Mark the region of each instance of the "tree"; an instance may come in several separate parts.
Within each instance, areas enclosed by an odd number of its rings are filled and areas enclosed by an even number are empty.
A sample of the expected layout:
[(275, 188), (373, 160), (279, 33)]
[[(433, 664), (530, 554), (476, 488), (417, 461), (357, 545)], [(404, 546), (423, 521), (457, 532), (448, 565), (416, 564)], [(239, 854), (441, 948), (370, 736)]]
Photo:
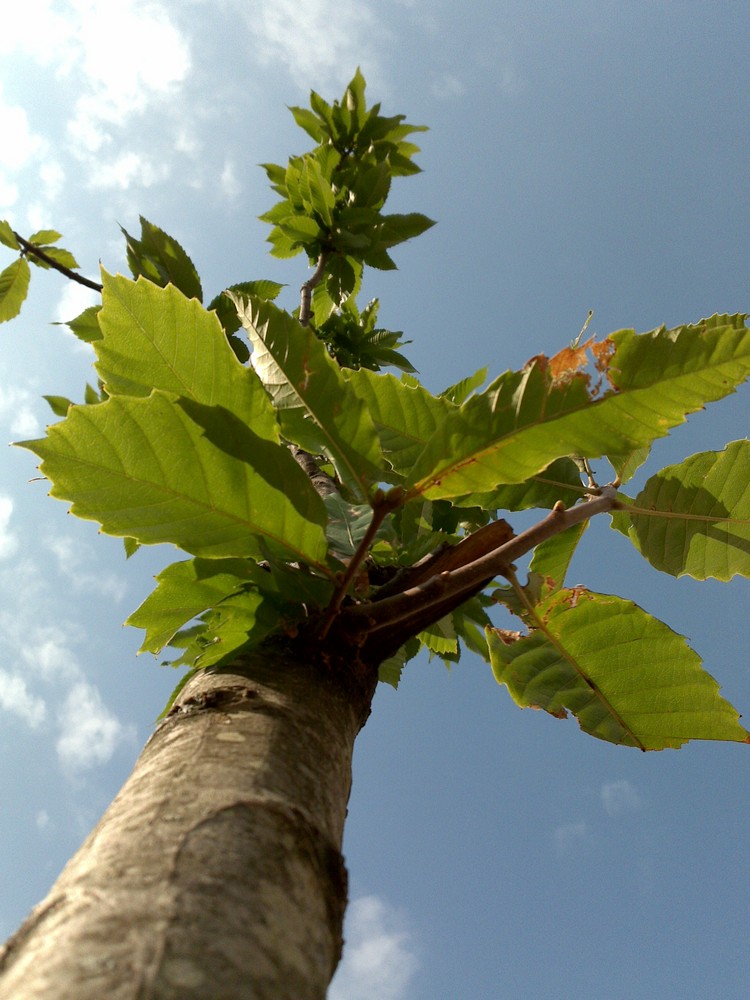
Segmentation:
[[(660, 470), (633, 499), (622, 489), (649, 455), (650, 446), (693, 412), (733, 391), (750, 373), (750, 335), (743, 315), (717, 315), (694, 324), (642, 334), (622, 329), (598, 344), (581, 336), (550, 359), (541, 355), (489, 382), (481, 370), (435, 396), (420, 384), (402, 352), (401, 334), (377, 327), (378, 303), (357, 306), (365, 266), (392, 269), (391, 249), (433, 224), (421, 214), (383, 214), (392, 179), (418, 172), (409, 136), (421, 129), (366, 105), (364, 79), (357, 71), (340, 102), (329, 104), (313, 91), (309, 108), (291, 110), (316, 147), (284, 166), (264, 165), (278, 201), (265, 216), (273, 255), (306, 254), (313, 269), (293, 314), (275, 305), (280, 285), (256, 280), (233, 286), (203, 306), (201, 281), (180, 243), (143, 218), (139, 238), (124, 232), (133, 280), (102, 272), (102, 306), (86, 310), (70, 328), (95, 351), (98, 388), (87, 387), (83, 404), (47, 396), (59, 420), (41, 440), (21, 443), (37, 455), (55, 496), (71, 503), (72, 512), (123, 538), (128, 556), (143, 544), (172, 543), (189, 556), (163, 569), (154, 592), (128, 620), (146, 631), (142, 650), (157, 654), (170, 645), (187, 671), (123, 790), (45, 899), (6, 945), (0, 960), (0, 997), (323, 997), (340, 955), (347, 882), (340, 850), (355, 737), (366, 721), (378, 679), (397, 686), (404, 665), (423, 647), (450, 664), (463, 647), (484, 657), (518, 704), (576, 716), (582, 729), (597, 738), (643, 750), (677, 748), (691, 738), (750, 742), (750, 736), (684, 639), (628, 600), (565, 585), (566, 570), (591, 518), (603, 514), (663, 573), (726, 580), (749, 571), (750, 505), (742, 477), (750, 446), (742, 440)], [(0, 240), (20, 255), (0, 276), (0, 319), (12, 319), (26, 296), (32, 262), (79, 279), (76, 262), (52, 229), (23, 237), (2, 222)], [(500, 514), (530, 509), (548, 512), (519, 535)], [(520, 621), (517, 632), (492, 626), (492, 608), (507, 607)], [(605, 457), (613, 469), (611, 484), (595, 483), (588, 460)], [(532, 554), (523, 580), (516, 565)]]

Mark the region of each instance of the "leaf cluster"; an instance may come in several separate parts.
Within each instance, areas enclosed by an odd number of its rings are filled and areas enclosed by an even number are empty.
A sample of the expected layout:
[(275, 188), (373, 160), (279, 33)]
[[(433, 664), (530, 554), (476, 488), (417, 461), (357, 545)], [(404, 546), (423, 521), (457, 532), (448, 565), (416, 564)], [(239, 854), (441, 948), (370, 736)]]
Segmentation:
[[(355, 662), (380, 663), (380, 679), (396, 685), (406, 663), (422, 649), (451, 665), (465, 648), (483, 656), (519, 705), (543, 708), (554, 716), (575, 715), (584, 730), (604, 740), (647, 749), (674, 747), (691, 738), (744, 741), (749, 737), (686, 641), (629, 601), (566, 585), (567, 572), (590, 518), (603, 513), (658, 571), (704, 579), (750, 575), (750, 510), (743, 472), (750, 462), (750, 443), (736, 440), (719, 453), (702, 453), (654, 474), (635, 498), (623, 489), (658, 439), (702, 407), (731, 393), (750, 373), (750, 335), (744, 315), (717, 315), (700, 323), (641, 334), (621, 329), (597, 344), (592, 338), (487, 380), (484, 369), (435, 394), (423, 387), (398, 349), (400, 335), (377, 329), (377, 301), (359, 311), (355, 297), (365, 264), (382, 267), (386, 250), (427, 226), (381, 213), (392, 177), (416, 172), (407, 135), (417, 129), (364, 104), (364, 81), (358, 72), (339, 103), (327, 104), (313, 92), (310, 111), (292, 108), (296, 121), (319, 143), (312, 153), (266, 169), (281, 200), (269, 214), (273, 252), (283, 257), (304, 250), (317, 265), (311, 322), (274, 304), (281, 286), (265, 281), (237, 283), (204, 306), (197, 269), (179, 243), (143, 218), (139, 239), (124, 231), (133, 279), (102, 273), (102, 305), (70, 324), (94, 348), (98, 389), (89, 388), (83, 404), (47, 397), (60, 421), (40, 440), (22, 443), (38, 455), (55, 497), (71, 502), (72, 512), (125, 539), (128, 555), (141, 544), (171, 544), (189, 556), (160, 572), (155, 590), (128, 620), (146, 631), (142, 650), (157, 654), (169, 645), (180, 651), (175, 663), (194, 669), (219, 666), (271, 637), (288, 642), (299, 636), (341, 670)], [(601, 486), (580, 474), (594, 459), (611, 467), (612, 484)], [(517, 535), (505, 518), (529, 508), (540, 511), (536, 524)], [(493, 615), (500, 605), (520, 620), (519, 631), (497, 629)], [(520, 581), (516, 563), (531, 553), (528, 578)], [(386, 365), (402, 368), (400, 377), (379, 369)]]

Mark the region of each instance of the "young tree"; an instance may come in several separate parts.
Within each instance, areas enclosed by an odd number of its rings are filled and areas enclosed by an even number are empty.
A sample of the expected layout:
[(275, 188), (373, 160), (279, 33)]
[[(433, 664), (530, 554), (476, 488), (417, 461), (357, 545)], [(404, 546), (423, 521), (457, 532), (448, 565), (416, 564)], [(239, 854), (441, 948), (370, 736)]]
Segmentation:
[[(102, 272), (102, 302), (69, 325), (95, 352), (99, 389), (87, 388), (84, 404), (47, 396), (59, 420), (41, 440), (22, 442), (39, 457), (53, 496), (70, 501), (72, 512), (123, 538), (128, 556), (143, 544), (172, 543), (189, 555), (160, 572), (155, 590), (127, 621), (145, 630), (144, 652), (175, 647), (187, 671), (122, 791), (50, 891), (0, 953), (0, 997), (322, 998), (340, 957), (347, 876), (340, 853), (355, 739), (368, 716), (377, 681), (397, 685), (404, 666), (422, 647), (452, 663), (462, 647), (483, 656), (518, 704), (576, 716), (583, 730), (603, 740), (644, 750), (677, 748), (691, 738), (750, 742), (750, 736), (684, 639), (628, 600), (565, 585), (566, 570), (592, 516), (605, 514), (655, 568), (671, 574), (725, 580), (750, 573), (750, 501), (744, 485), (750, 445), (742, 440), (659, 471), (633, 499), (622, 488), (648, 457), (650, 446), (693, 412), (733, 391), (750, 373), (750, 335), (743, 316), (717, 315), (693, 325), (641, 334), (622, 329), (599, 343), (580, 337), (551, 358), (536, 356), (520, 371), (505, 371), (482, 390), (484, 370), (434, 396), (421, 385), (400, 349), (400, 335), (377, 327), (377, 302), (357, 307), (364, 267), (394, 268), (389, 250), (432, 225), (422, 214), (383, 214), (392, 179), (418, 172), (409, 135), (422, 129), (365, 104), (365, 82), (358, 71), (338, 103), (311, 93), (311, 109), (291, 109), (316, 146), (311, 152), (265, 168), (279, 201), (265, 214), (274, 256), (306, 254), (314, 269), (293, 315), (273, 304), (281, 286), (265, 280), (234, 285), (204, 306), (200, 277), (178, 242), (142, 218), (140, 239), (125, 233), (132, 280)], [(0, 222), (0, 241), (21, 254), (0, 276), (0, 319), (13, 318), (27, 293), (30, 262), (84, 281), (53, 230), (24, 237)], [(498, 514), (534, 508), (548, 512), (520, 535)], [(492, 627), (491, 610), (501, 605), (519, 618), (518, 632)], [(610, 485), (595, 483), (588, 460), (605, 457), (614, 471)], [(524, 580), (515, 564), (532, 553)]]

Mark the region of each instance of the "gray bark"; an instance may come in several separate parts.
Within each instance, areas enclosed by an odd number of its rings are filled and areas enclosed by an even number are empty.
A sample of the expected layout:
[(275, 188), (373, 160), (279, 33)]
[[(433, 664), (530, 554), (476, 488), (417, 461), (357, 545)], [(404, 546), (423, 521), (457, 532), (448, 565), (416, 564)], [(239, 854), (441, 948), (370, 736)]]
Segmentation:
[(243, 657), (230, 671), (199, 674), (183, 691), (168, 717), (159, 724), (118, 796), (50, 891), (0, 953), (0, 1000), (193, 1000), (322, 1000), (341, 954), (347, 876), (340, 851), (350, 783), (354, 739), (366, 719), (375, 685), (369, 670), (356, 681), (356, 667), (337, 672), (280, 649)]

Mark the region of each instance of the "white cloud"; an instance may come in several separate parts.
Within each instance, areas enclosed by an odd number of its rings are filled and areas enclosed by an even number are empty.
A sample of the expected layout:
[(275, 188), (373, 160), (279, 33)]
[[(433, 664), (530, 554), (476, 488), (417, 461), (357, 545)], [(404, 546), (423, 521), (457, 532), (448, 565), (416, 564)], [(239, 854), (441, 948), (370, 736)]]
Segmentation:
[(72, 537), (58, 534), (46, 542), (48, 548), (56, 557), (60, 574), (67, 578), (76, 592), (88, 591), (109, 596), (116, 602), (120, 602), (125, 595), (128, 586), (117, 574), (93, 572), (85, 567), (90, 559), (89, 550), (78, 541), (74, 541)]
[(15, 204), (19, 196), (19, 189), (14, 179), (33, 157), (42, 153), (46, 148), (46, 144), (42, 138), (32, 132), (26, 111), (20, 107), (9, 104), (5, 100), (0, 82), (0, 135), (4, 136), (0, 148), (0, 209), (6, 210)]
[[(172, 111), (170, 102), (190, 73), (192, 61), (188, 41), (171, 20), (170, 5), (152, 0), (62, 0), (54, 5), (48, 0), (28, 0), (4, 20), (0, 52), (23, 55), (52, 70), (57, 100), (64, 116), (73, 154), (94, 172), (94, 183), (100, 187), (126, 188), (134, 183), (153, 184), (165, 174), (161, 163), (123, 148), (122, 129), (130, 119), (156, 107)], [(0, 149), (0, 193), (10, 203), (17, 195), (11, 171), (18, 170), (46, 144), (31, 132), (24, 111), (4, 104), (0, 96), (0, 125), (5, 141)], [(49, 197), (60, 191), (60, 177), (48, 170), (41, 179)], [(117, 149), (108, 163), (104, 154), (109, 148)]]
[(37, 829), (41, 830), (45, 829), (50, 823), (50, 819), (49, 814), (44, 809), (37, 811), (36, 820)]
[(79, 681), (69, 690), (58, 713), (60, 733), (56, 746), (58, 757), (64, 770), (74, 774), (108, 762), (121, 742), (133, 740), (136, 734), (132, 728), (126, 728), (104, 705), (97, 689), (85, 681)]
[(460, 79), (454, 75), (446, 73), (438, 77), (434, 78), (431, 84), (431, 91), (436, 98), (440, 99), (449, 99), (461, 97), (466, 93), (466, 88)]
[(374, 38), (381, 32), (380, 22), (368, 5), (360, 0), (308, 0), (303, 4), (296, 0), (265, 0), (258, 11), (256, 4), (246, 13), (251, 45), (263, 63), (282, 64), (297, 83), (307, 89), (314, 80), (317, 88), (349, 81), (357, 64), (367, 64), (369, 72), (375, 62)]
[(565, 853), (575, 846), (576, 844), (590, 842), (592, 839), (588, 824), (584, 821), (563, 824), (557, 827), (554, 832), (554, 839), (559, 853)]
[(346, 921), (346, 943), (342, 960), (328, 994), (329, 1000), (403, 1000), (419, 965), (415, 952), (411, 934), (406, 930), (404, 918), (386, 903), (375, 896), (367, 896), (354, 901), (349, 906)]
[(628, 780), (624, 779), (603, 784), (601, 791), (602, 805), (609, 816), (614, 816), (629, 812), (637, 811), (642, 805), (642, 801), (636, 790)]
[[(100, 293), (70, 280), (64, 285), (55, 310), (55, 321), (62, 323), (66, 323), (74, 319), (90, 306), (102, 303)], [(90, 349), (70, 331), (66, 329), (66, 333), (85, 349)], [(98, 274), (94, 280), (99, 279)]]
[(13, 438), (22, 438), (31, 437), (38, 434), (40, 427), (39, 422), (33, 412), (31, 403), (32, 397), (27, 390), (12, 386), (5, 388), (0, 384), (0, 423), (6, 424)]
[(63, 620), (55, 603), (50, 601), (50, 587), (37, 564), (26, 558), (1, 574), (0, 585), (7, 598), (0, 612), (0, 648), (4, 660), (17, 662), (15, 668), (0, 672), (0, 707), (19, 716), (30, 726), (37, 726), (45, 718), (47, 710), (43, 699), (33, 692), (33, 687), (56, 686), (53, 697), (58, 710), (56, 719), (58, 735), (55, 747), (61, 767), (70, 778), (85, 770), (108, 762), (119, 745), (136, 739), (134, 729), (123, 725), (103, 703), (97, 688), (85, 679), (83, 670), (73, 651), (73, 644), (87, 640), (86, 634), (76, 622)]
[(0, 496), (0, 559), (8, 558), (15, 553), (18, 547), (18, 541), (16, 536), (10, 529), (9, 525), (11, 516), (13, 509), (13, 501), (8, 497)]
[(241, 192), (242, 188), (237, 178), (234, 164), (227, 160), (224, 165), (220, 178), (220, 182), (221, 188), (225, 196), (230, 199), (236, 198)]
[(35, 728), (43, 722), (46, 716), (46, 707), (44, 702), (41, 698), (33, 696), (29, 691), (26, 681), (21, 677), (0, 669), (0, 707), (24, 720), (31, 728)]
[(26, 666), (26, 672), (48, 683), (75, 682), (81, 678), (81, 669), (71, 649), (71, 643), (82, 640), (82, 636), (71, 622), (67, 626), (58, 624), (40, 625), (29, 628), (21, 653), (21, 657)]

